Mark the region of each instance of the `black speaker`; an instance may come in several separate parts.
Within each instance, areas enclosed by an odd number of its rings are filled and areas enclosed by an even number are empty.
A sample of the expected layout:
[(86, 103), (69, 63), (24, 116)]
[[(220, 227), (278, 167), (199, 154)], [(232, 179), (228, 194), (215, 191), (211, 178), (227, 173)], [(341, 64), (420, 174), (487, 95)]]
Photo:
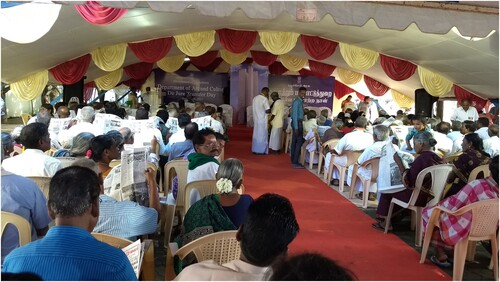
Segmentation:
[(84, 103), (83, 97), (84, 83), (84, 79), (82, 78), (81, 80), (73, 84), (69, 85), (63, 85), (63, 100), (67, 105), (72, 97), (76, 97), (79, 99), (80, 103)]
[(415, 114), (420, 115), (427, 117), (431, 117), (432, 113), (432, 109), (433, 103), (437, 101), (438, 97), (431, 96), (424, 88), (420, 88), (422, 89), (416, 89), (415, 92)]

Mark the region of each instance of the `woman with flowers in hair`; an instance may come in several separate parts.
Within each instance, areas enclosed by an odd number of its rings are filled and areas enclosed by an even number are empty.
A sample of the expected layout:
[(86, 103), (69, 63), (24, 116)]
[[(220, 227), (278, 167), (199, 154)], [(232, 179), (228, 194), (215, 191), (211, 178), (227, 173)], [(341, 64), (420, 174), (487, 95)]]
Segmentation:
[(209, 195), (198, 201), (190, 207), (185, 216), (183, 224), (183, 228), (177, 242), (180, 247), (198, 238), (215, 232), (231, 230), (235, 230), (240, 227), (247, 212), (248, 207), (254, 200), (248, 195), (244, 194), (240, 195), (237, 190), (242, 186), (243, 178), (243, 166), (241, 161), (237, 159), (231, 158), (223, 161), (219, 167), (216, 176), (216, 180), (217, 194)]

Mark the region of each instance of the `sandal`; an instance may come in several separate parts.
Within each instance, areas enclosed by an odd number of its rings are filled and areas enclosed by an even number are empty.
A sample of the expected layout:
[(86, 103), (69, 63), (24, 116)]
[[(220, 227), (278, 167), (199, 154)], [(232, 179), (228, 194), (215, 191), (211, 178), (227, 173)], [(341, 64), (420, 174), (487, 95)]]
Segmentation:
[(449, 268), (453, 265), (447, 260), (443, 262), (438, 260), (436, 256), (431, 256), (430, 258), (431, 262), (432, 262), (440, 267), (445, 268)]
[[(373, 223), (372, 226), (374, 228), (381, 231), (385, 231), (385, 226), (381, 225), (385, 222), (376, 222), (378, 223)], [(392, 227), (389, 227), (388, 231), (392, 231)]]

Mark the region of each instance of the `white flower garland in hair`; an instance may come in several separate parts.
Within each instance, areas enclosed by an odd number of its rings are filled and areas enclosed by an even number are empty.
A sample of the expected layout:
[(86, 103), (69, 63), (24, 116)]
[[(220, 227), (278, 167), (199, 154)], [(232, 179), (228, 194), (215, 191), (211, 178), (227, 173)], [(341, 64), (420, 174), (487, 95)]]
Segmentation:
[(231, 193), (233, 189), (233, 186), (232, 181), (226, 178), (220, 178), (216, 183), (217, 191), (218, 189), (219, 193), (224, 194)]

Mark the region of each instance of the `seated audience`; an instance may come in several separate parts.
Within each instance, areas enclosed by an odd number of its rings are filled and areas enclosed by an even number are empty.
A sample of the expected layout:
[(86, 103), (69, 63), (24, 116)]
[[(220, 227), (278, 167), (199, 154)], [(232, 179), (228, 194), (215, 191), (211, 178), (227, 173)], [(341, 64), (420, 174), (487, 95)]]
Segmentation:
[(486, 140), (490, 138), (489, 134), (488, 133), (489, 119), (485, 117), (481, 117), (477, 120), (476, 124), (477, 126), (477, 130), (474, 132), (477, 133), (482, 140)]
[(121, 250), (99, 241), (90, 234), (98, 221), (99, 213), (99, 181), (97, 175), (91, 169), (80, 167), (68, 167), (57, 172), (53, 177), (50, 184), (48, 207), (50, 216), (55, 220), (55, 226), (50, 229), (44, 238), (28, 244), (12, 251), (5, 259), (2, 271), (15, 273), (28, 272), (38, 275), (44, 280), (137, 280), (135, 273), (125, 253)]
[(60, 105), (56, 110), (57, 118), (66, 118), (70, 117), (70, 111), (68, 107), (64, 105)]
[(455, 141), (460, 140), (458, 139), (462, 140), (464, 135), (461, 132), (462, 123), (458, 121), (452, 121), (451, 124), (451, 132), (447, 134), (447, 136), (453, 143), (452, 150), (450, 154), (450, 155), (455, 154), (461, 151), (461, 144), (455, 143)]
[(55, 158), (51, 157), (44, 153), (46, 151), (50, 149), (50, 135), (48, 131), (48, 127), (44, 124), (35, 122), (24, 127), (21, 132), (20, 139), (21, 142), (26, 149), (22, 154), (7, 159), (2, 162), (2, 167), (9, 172), (26, 177), (33, 176), (45, 176), (52, 177), (61, 167), (61, 162)]
[[(471, 228), (472, 216), (471, 212), (456, 216), (442, 212), (439, 218), (440, 224), (440, 228), (435, 227), (432, 237), (431, 243), (435, 249), (435, 254), (430, 258), (432, 262), (442, 267), (451, 267), (453, 263), (449, 261), (448, 255), (446, 254), (446, 250), (450, 251), (459, 241), (468, 237)], [(497, 199), (499, 196), (499, 157), (495, 156), (491, 161), (489, 165), (491, 176), (484, 179), (475, 180), (467, 184), (455, 194), (439, 202), (436, 206), (442, 207), (451, 211), (456, 211), (470, 204), (480, 201), (492, 199)], [(427, 207), (422, 210), (423, 227), (423, 233), (425, 231), (434, 207)]]
[(272, 274), (269, 280), (272, 281), (355, 281), (355, 275), (349, 270), (340, 266), (334, 261), (322, 255), (313, 253), (305, 253), (286, 258), (273, 267)]
[(453, 151), (457, 152), (461, 152), (462, 150), (462, 146), (463, 138), (466, 134), (473, 133), (476, 131), (476, 123), (472, 121), (467, 120), (463, 122), (462, 121), (462, 126), (460, 130), (462, 136), (458, 138), (454, 141)]
[(2, 153), (1, 160), (3, 163), (3, 160), (9, 158), (11, 153), (14, 152), (14, 145), (15, 143), (11, 135), (12, 134), (10, 134), (6, 132), (2, 132), (1, 135), (1, 139)]
[(171, 147), (174, 143), (179, 142), (185, 141), (186, 139), (184, 132), (184, 129), (187, 124), (191, 123), (191, 118), (188, 113), (183, 113), (178, 116), (178, 125), (179, 129), (174, 133), (170, 136), (168, 144), (165, 146), (167, 147), (166, 152), (168, 154), (170, 153)]
[(441, 122), (436, 125), (435, 131), (433, 133), (433, 137), (437, 142), (435, 149), (436, 152), (442, 152), (440, 153), (444, 155), (442, 156), (450, 156), (453, 148), (453, 141), (447, 137), (448, 132), (449, 134), (450, 128), (450, 124), (446, 122)]
[[(104, 178), (106, 178), (110, 173), (112, 169), (109, 165), (113, 159), (120, 159), (120, 147), (111, 136), (107, 135), (100, 135), (95, 137), (90, 140), (90, 146), (91, 154), (90, 158), (97, 162), (99, 170)], [(105, 190), (107, 186), (105, 179), (104, 184)], [(111, 183), (108, 184), (111, 185)]]
[[(383, 230), (386, 224), (390, 224), (390, 219), (387, 219), (390, 204), (393, 198), (394, 198), (407, 202), (410, 198), (414, 189), (418, 174), (424, 169), (428, 167), (446, 163), (442, 158), (432, 151), (432, 147), (436, 145), (436, 140), (432, 136), (430, 132), (420, 132), (413, 137), (414, 141), (415, 151), (419, 155), (411, 165), (409, 169), (405, 169), (400, 158), (396, 153), (394, 157), (402, 175), (403, 183), (405, 187), (404, 190), (394, 193), (382, 193), (380, 197), (376, 213), (378, 222), (373, 224), (372, 226), (377, 229)], [(423, 183), (423, 187), (415, 204), (417, 206), (423, 207), (427, 204), (429, 196), (428, 192), (431, 188), (430, 179), (426, 179)], [(393, 213), (402, 208), (397, 205), (394, 205)], [(392, 229), (390, 225), (388, 229)]]
[(215, 108), (211, 106), (207, 106), (205, 109), (206, 113), (211, 116), (210, 124), (207, 126), (209, 127), (214, 131), (218, 133), (224, 134), (225, 133), (225, 129), (223, 124), (218, 116)]
[(185, 136), (186, 140), (181, 142), (177, 142), (172, 145), (168, 158), (168, 162), (169, 161), (180, 158), (185, 158), (186, 160), (189, 153), (194, 153), (194, 148), (192, 140), (194, 136), (198, 131), (198, 124), (193, 122), (185, 126), (184, 131)]
[(332, 139), (339, 139), (343, 137), (344, 135), (341, 131), (344, 125), (342, 119), (336, 118), (329, 129), (326, 130), (322, 138), (322, 143), (324, 143)]
[(120, 128), (119, 132), (121, 133), (124, 140), (124, 144), (130, 144), (130, 145), (134, 144), (134, 134), (131, 130), (131, 129), (127, 127), (122, 127), (124, 128)]
[(204, 103), (202, 102), (195, 102), (195, 106), (194, 109), (195, 113), (194, 114), (194, 118), (197, 118), (207, 116), (206, 108)]
[(92, 133), (87, 132), (83, 132), (76, 135), (73, 139), (71, 149), (67, 150), (68, 149), (63, 149), (59, 150), (54, 153), (54, 157), (58, 158), (59, 157), (67, 157), (82, 158), (87, 156), (88, 151), (90, 148), (90, 140), (95, 137)]
[(169, 128), (167, 128), (166, 124), (169, 118), (168, 112), (165, 110), (158, 110), (156, 114), (156, 116), (160, 118), (159, 125), (159, 129), (163, 138), (164, 143), (167, 144), (171, 134), (169, 130)]
[[(52, 220), (49, 215), (46, 207), (47, 199), (35, 182), (27, 178), (10, 173), (1, 168), (1, 210), (19, 215), (25, 219), (30, 223), (31, 231), (31, 241), (37, 240), (39, 236), (44, 236), (48, 230), (48, 225)], [(4, 259), (11, 251), (19, 246), (18, 233), (15, 227), (8, 224), (5, 230), (1, 237), (1, 258), (3, 263)]]
[(287, 255), (288, 250), (288, 246), (296, 236), (299, 231), (299, 226), (296, 220), (292, 206), (289, 200), (281, 196), (274, 194), (264, 194), (255, 200), (249, 207), (243, 223), (238, 230), (236, 238), (240, 243), (241, 253), (240, 259), (221, 265), (212, 260), (205, 261), (186, 267), (174, 280), (263, 280), (270, 267)]
[(420, 132), (428, 132), (430, 131), (428, 127), (427, 126), (427, 121), (426, 117), (417, 115), (412, 118), (412, 120), (413, 128), (410, 128), (407, 135), (405, 139), (406, 141), (406, 148), (408, 151), (412, 151), (413, 149), (412, 145), (410, 143), (410, 139), (411, 141), (413, 137)]
[(96, 125), (92, 124), (95, 116), (95, 112), (92, 106), (85, 106), (79, 110), (79, 119), (78, 123), (70, 127), (69, 129), (61, 131), (58, 136), (59, 142), (64, 148), (69, 148), (72, 143), (72, 139), (77, 135), (82, 132), (89, 132), (97, 136), (103, 133), (101, 128)]
[(216, 157), (219, 157), (222, 153), (226, 143), (228, 141), (226, 136), (217, 132), (215, 133), (216, 139), (218, 144)]
[[(161, 118), (157, 116), (150, 118), (147, 128), (143, 129), (141, 134), (136, 135), (133, 143), (139, 147), (141, 147), (145, 145), (150, 144), (152, 139), (155, 139), (159, 147), (158, 151), (160, 156), (164, 155), (166, 160), (167, 148), (164, 142), (160, 129), (160, 124)], [(136, 120), (148, 120), (148, 112), (143, 108), (139, 108), (136, 112)], [(151, 153), (157, 153), (153, 149)]]
[[(389, 127), (382, 125), (375, 125), (373, 128), (373, 139), (375, 142), (364, 150), (363, 152), (359, 157), (357, 161), (358, 164), (362, 164), (372, 159), (381, 157), (382, 153), (382, 147), (388, 143), (386, 141), (389, 136)], [(372, 175), (372, 170), (362, 167), (358, 167), (358, 174), (362, 175), (366, 179), (371, 179)], [(375, 194), (377, 191), (377, 182), (372, 183), (369, 189), (369, 200), (373, 202), (376, 198)], [(355, 190), (360, 192), (355, 196), (359, 199), (363, 199), (363, 187), (362, 182), (358, 179), (355, 186)], [(351, 180), (354, 175), (347, 178), (347, 183), (351, 184)]]
[(316, 117), (316, 113), (314, 110), (310, 110), (307, 114), (307, 121), (306, 119), (303, 123), (303, 130), (304, 130), (303, 134), (304, 136), (308, 134), (310, 130), (318, 127), (318, 125)]
[(473, 169), (479, 166), (484, 165), (489, 163), (490, 159), (488, 154), (484, 152), (483, 145), (483, 140), (479, 137), (477, 133), (470, 133), (465, 135), (462, 144), (462, 149), (463, 153), (456, 159), (452, 162), (455, 168), (449, 177), (449, 182), (453, 183), (450, 189), (446, 193), (445, 198), (455, 194), (467, 184), (469, 176)]
[(187, 212), (184, 219), (182, 232), (178, 240), (179, 247), (184, 245), (198, 238), (215, 232), (238, 229), (242, 224), (247, 213), (248, 207), (253, 201), (252, 197), (245, 194), (241, 195), (237, 192), (243, 182), (243, 164), (237, 159), (227, 159), (222, 162), (217, 172), (217, 194), (207, 196), (193, 204)]
[(220, 163), (214, 158), (218, 153), (218, 144), (215, 136), (215, 132), (208, 128), (204, 128), (196, 133), (193, 138), (193, 144), (196, 152), (189, 155), (188, 158), (189, 164), (188, 166), (187, 183), (194, 181), (215, 179), (216, 174)]
[(53, 117), (53, 113), (54, 109), (52, 105), (50, 104), (42, 104), (39, 109), (39, 111), (36, 116), (31, 117), (27, 124), (35, 123), (36, 122), (40, 122), (45, 124), (48, 126), (49, 123), (51, 118)]
[(500, 147), (499, 130), (499, 126), (495, 124), (491, 124), (488, 129), (488, 133), (490, 137), (489, 139), (483, 141), (483, 143), (484, 151), (490, 155), (490, 157), (494, 157), (499, 155)]
[[(330, 112), (326, 109), (322, 109), (324, 110), (321, 110), (320, 115), (318, 118), (318, 125), (324, 126), (326, 121), (329, 119), (328, 113)], [(330, 124), (326, 126), (331, 126), (331, 124)], [(331, 122), (331, 119), (330, 120)]]

